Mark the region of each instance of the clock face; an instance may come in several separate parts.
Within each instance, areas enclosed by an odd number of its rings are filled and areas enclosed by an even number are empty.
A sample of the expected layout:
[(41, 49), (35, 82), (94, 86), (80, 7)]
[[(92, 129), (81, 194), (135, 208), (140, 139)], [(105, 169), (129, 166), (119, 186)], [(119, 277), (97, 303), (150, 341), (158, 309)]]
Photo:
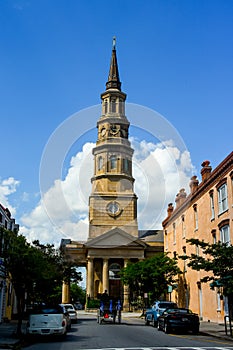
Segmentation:
[(114, 125), (113, 124), (110, 128), (110, 132), (112, 135), (116, 135), (119, 131), (120, 130), (118, 126)]
[(117, 202), (113, 201), (111, 202), (107, 205), (107, 211), (110, 216), (116, 216), (120, 214), (121, 212), (120, 206)]
[(107, 129), (103, 128), (101, 130), (101, 135), (104, 136), (106, 135), (106, 130)]

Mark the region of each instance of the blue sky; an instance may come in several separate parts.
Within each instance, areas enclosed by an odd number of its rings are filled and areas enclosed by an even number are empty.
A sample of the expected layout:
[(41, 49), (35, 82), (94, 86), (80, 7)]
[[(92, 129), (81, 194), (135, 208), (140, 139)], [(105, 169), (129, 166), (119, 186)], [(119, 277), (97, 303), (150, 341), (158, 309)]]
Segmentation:
[[(104, 91), (110, 63), (112, 37), (117, 36), (117, 53), (122, 90), (127, 93), (127, 102), (140, 105), (158, 112), (172, 125), (185, 143), (190, 156), (186, 164), (184, 186), (187, 185), (189, 175), (194, 172), (199, 176), (202, 161), (208, 159), (215, 168), (232, 150), (233, 74), (233, 2), (229, 0), (188, 0), (183, 1), (169, 0), (120, 0), (112, 2), (106, 1), (42, 0), (38, 1), (22, 0), (0, 0), (0, 88), (1, 146), (0, 201), (4, 206), (8, 206), (28, 237), (52, 241), (57, 234), (54, 227), (54, 235), (50, 235), (51, 229), (42, 229), (45, 216), (41, 214), (40, 189), (40, 163), (46, 145), (54, 131), (72, 115), (86, 108), (100, 104), (100, 94)], [(91, 143), (96, 141), (95, 123), (93, 123), (93, 130), (82, 134), (82, 143), (71, 145), (62, 171), (64, 182), (72, 193), (72, 187), (65, 175), (75, 172), (75, 166), (86, 151), (90, 153)], [(132, 142), (136, 149), (136, 156), (141, 149), (154, 152), (162, 149), (151, 144), (152, 138), (141, 129), (135, 131), (135, 137)], [(69, 198), (76, 218), (85, 220), (85, 208), (76, 207), (75, 198)], [(164, 199), (171, 200), (180, 189), (174, 187)], [(67, 237), (72, 230), (68, 219), (62, 229), (61, 238), (67, 226)], [(153, 129), (157, 129), (152, 120)], [(88, 197), (88, 188), (84, 194)], [(53, 200), (57, 200), (55, 191)]]

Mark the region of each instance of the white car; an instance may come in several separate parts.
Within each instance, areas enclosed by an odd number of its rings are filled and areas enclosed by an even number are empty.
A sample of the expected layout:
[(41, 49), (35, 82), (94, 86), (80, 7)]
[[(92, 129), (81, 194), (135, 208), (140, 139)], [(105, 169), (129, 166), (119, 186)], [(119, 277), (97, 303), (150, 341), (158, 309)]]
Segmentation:
[(43, 306), (33, 311), (29, 316), (26, 329), (26, 333), (30, 336), (35, 335), (45, 336), (54, 335), (65, 336), (69, 327), (66, 314), (64, 308), (59, 305), (54, 307)]
[(76, 310), (74, 306), (72, 305), (74, 304), (65, 303), (64, 304), (60, 304), (61, 306), (65, 308), (65, 309), (68, 313), (70, 317), (72, 322), (75, 323), (77, 323), (77, 319), (78, 319)]

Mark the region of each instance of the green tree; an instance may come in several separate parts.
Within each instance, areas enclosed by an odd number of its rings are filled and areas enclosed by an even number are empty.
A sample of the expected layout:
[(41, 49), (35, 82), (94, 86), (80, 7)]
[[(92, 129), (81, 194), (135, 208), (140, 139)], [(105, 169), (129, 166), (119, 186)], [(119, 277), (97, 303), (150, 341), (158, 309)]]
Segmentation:
[(42, 252), (45, 264), (46, 264), (46, 271), (41, 271), (40, 279), (38, 279), (35, 289), (37, 293), (37, 301), (41, 301), (49, 303), (57, 303), (61, 302), (61, 293), (63, 280), (64, 281), (69, 284), (72, 283), (76, 283), (82, 280), (81, 273), (77, 271), (77, 265), (73, 260), (69, 260), (61, 250), (54, 247), (54, 245), (48, 244), (44, 245), (38, 241), (33, 241), (33, 245)]
[(72, 282), (70, 288), (71, 299), (73, 303), (77, 302), (78, 301), (83, 305), (85, 304), (86, 296), (86, 291), (76, 283)]
[[(194, 239), (190, 239), (186, 241), (192, 245), (197, 246), (201, 248), (202, 253), (201, 255), (193, 254), (190, 256), (185, 257), (189, 261), (187, 265), (193, 269), (198, 271), (203, 270), (207, 273), (202, 279), (201, 277), (201, 282), (205, 283), (210, 282), (210, 289), (218, 288), (222, 290), (223, 295), (227, 296), (228, 298), (229, 311), (232, 317), (233, 288), (233, 246), (226, 243), (216, 242), (218, 243), (212, 244), (208, 243), (203, 240)], [(185, 258), (183, 257), (179, 257), (183, 259)]]
[(173, 259), (169, 257), (167, 253), (158, 253), (152, 257), (135, 263), (129, 263), (126, 267), (121, 270), (121, 278), (124, 284), (128, 285), (131, 291), (134, 291), (136, 294), (139, 290), (143, 293), (150, 293), (152, 299), (155, 300), (162, 296), (166, 295), (168, 290), (168, 286), (172, 286), (176, 283), (177, 279), (177, 275), (181, 272), (177, 264), (177, 259)]
[(25, 310), (25, 297), (27, 294), (27, 302), (45, 302), (49, 303), (56, 302), (56, 303), (61, 302), (61, 289), (63, 280), (76, 282), (81, 280), (81, 273), (77, 272), (75, 263), (66, 259), (64, 255), (60, 250), (49, 244), (43, 245), (39, 241), (35, 241), (31, 244), (27, 242), (26, 238), (22, 235), (19, 235), (14, 232), (2, 229), (1, 236), (4, 236), (4, 244), (1, 248), (1, 254), (4, 259), (6, 273), (11, 279), (16, 294), (18, 319), (17, 333), (20, 335), (24, 310)]
[(25, 237), (21, 235), (17, 235), (15, 232), (4, 230), (3, 234), (4, 236), (4, 245), (2, 251), (6, 273), (11, 280), (13, 285), (16, 296), (17, 303), (18, 321), (17, 333), (21, 335), (21, 329), (23, 314), (25, 307), (25, 300), (26, 292), (28, 293), (32, 292), (34, 283), (38, 280), (38, 276), (40, 275), (40, 270), (41, 268), (40, 263), (43, 262), (41, 253), (34, 247), (27, 242)]

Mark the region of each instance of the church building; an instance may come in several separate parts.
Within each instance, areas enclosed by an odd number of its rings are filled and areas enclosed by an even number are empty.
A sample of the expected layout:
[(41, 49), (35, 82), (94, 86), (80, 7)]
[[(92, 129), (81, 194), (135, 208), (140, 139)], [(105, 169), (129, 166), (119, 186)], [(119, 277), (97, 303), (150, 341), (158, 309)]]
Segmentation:
[[(94, 166), (94, 173), (91, 179), (92, 189), (89, 198), (89, 230), (88, 239), (85, 243), (62, 238), (61, 247), (66, 255), (78, 262), (80, 266), (86, 266), (86, 294), (89, 299), (98, 299), (98, 296), (106, 291), (112, 298), (120, 298), (125, 310), (129, 309), (130, 292), (127, 286), (122, 284), (119, 274), (120, 270), (130, 262), (136, 262), (152, 256), (159, 252), (163, 252), (163, 231), (159, 230), (142, 231), (138, 230), (137, 209), (137, 196), (134, 190), (134, 180), (132, 172), (133, 152), (129, 139), (129, 131), (130, 123), (125, 114), (125, 108), (126, 94), (121, 91), (121, 85), (118, 68), (115, 39), (113, 43), (109, 73), (105, 91), (101, 94), (102, 112), (97, 122), (97, 138), (96, 145), (93, 150)], [(69, 302), (69, 285), (63, 285), (63, 302)]]

